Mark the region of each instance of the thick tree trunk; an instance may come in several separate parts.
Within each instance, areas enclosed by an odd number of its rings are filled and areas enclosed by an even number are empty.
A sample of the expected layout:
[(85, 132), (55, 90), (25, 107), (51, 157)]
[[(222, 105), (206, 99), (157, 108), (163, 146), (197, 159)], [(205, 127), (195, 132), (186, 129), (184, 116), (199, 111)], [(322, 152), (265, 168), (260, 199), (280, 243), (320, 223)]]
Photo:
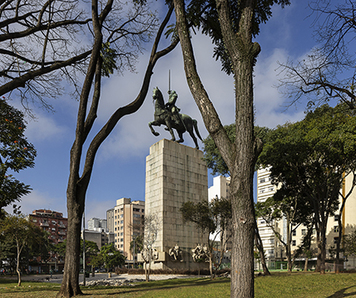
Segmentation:
[(256, 150), (253, 132), (254, 128), (253, 115), (253, 82), (252, 78), (253, 64), (260, 50), (259, 44), (252, 43), (251, 29), (254, 4), (249, 1), (243, 1), (238, 34), (233, 33), (227, 1), (216, 1), (219, 15), (219, 20), (224, 41), (233, 65), (235, 84), (235, 99), (236, 109), (235, 113), (236, 135), (235, 144), (231, 143), (197, 73), (192, 46), (190, 41), (183, 0), (174, 0), (177, 23), (177, 29), (182, 48), (186, 77), (192, 94), (202, 115), (206, 127), (228, 167), (231, 177), (230, 187), (233, 219), (232, 220), (233, 225), (232, 229), (233, 239), (231, 278), (231, 297), (240, 297), (247, 298), (254, 297), (254, 260), (253, 256), (255, 219), (254, 215), (253, 194), (252, 189)]
[(81, 222), (84, 208), (83, 204), (77, 204), (77, 198), (72, 196), (67, 195), (68, 228), (65, 260), (64, 269), (64, 273), (60, 291), (56, 297), (70, 297), (82, 294), (79, 284), (80, 258), (79, 260), (80, 244)]

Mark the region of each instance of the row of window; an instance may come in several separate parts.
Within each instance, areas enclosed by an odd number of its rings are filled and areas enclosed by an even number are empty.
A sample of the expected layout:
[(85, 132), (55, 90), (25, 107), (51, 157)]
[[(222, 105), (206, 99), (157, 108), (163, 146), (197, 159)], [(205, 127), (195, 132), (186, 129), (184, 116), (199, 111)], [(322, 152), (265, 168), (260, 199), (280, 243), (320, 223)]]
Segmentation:
[(270, 191), (274, 191), (274, 186), (268, 186), (270, 187), (261, 188), (259, 191), (259, 193), (262, 193)]

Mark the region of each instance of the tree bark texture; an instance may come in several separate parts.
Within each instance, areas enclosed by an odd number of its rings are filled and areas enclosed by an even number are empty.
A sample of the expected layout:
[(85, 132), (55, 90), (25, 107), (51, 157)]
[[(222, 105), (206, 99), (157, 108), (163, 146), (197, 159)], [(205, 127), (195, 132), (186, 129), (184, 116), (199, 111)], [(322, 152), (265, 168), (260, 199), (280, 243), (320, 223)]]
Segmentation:
[(218, 148), (221, 155), (228, 167), (231, 177), (230, 189), (232, 206), (233, 238), (231, 280), (231, 297), (241, 297), (245, 298), (254, 297), (254, 259), (253, 255), (255, 223), (252, 186), (257, 146), (255, 142), (253, 132), (254, 126), (253, 115), (253, 81), (252, 77), (254, 61), (260, 50), (259, 45), (252, 42), (252, 21), (254, 1), (241, 1), (241, 14), (238, 34), (233, 33), (229, 12), (228, 1), (216, 1), (224, 43), (231, 59), (233, 65), (235, 88), (235, 102), (236, 108), (235, 113), (236, 135), (235, 144), (230, 141), (214, 107), (207, 94), (197, 73), (193, 50), (191, 45), (185, 13), (183, 0), (174, 0), (177, 25), (177, 29), (182, 49), (185, 71), (188, 84), (195, 101), (201, 113), (206, 127)]
[[(70, 156), (70, 175), (68, 180), (67, 193), (68, 226), (67, 233), (67, 242), (63, 280), (60, 291), (56, 296), (65, 297), (69, 297), (82, 294), (79, 285), (79, 274), (80, 266), (79, 262), (80, 248), (81, 221), (84, 210), (86, 193), (90, 180), (97, 151), (100, 146), (112, 131), (118, 122), (124, 116), (136, 112), (142, 105), (147, 94), (151, 77), (153, 73), (153, 69), (158, 59), (172, 51), (178, 43), (178, 40), (174, 40), (171, 45), (161, 51), (157, 51), (159, 41), (173, 11), (173, 7), (170, 8), (158, 31), (153, 45), (149, 62), (146, 70), (141, 89), (136, 99), (127, 105), (117, 109), (103, 127), (96, 135), (91, 142), (87, 151), (82, 174), (80, 176), (80, 165), (83, 152), (83, 146), (95, 120), (100, 96), (101, 78), (101, 64), (100, 51), (102, 44), (102, 39), (101, 28), (102, 22), (106, 15), (110, 12), (113, 0), (109, 0), (106, 5), (99, 18), (97, 4), (97, 0), (92, 0), (93, 20), (93, 25), (95, 38), (91, 56), (79, 103), (75, 140), (71, 149)], [(88, 109), (88, 98), (94, 80), (94, 91), (90, 109)]]

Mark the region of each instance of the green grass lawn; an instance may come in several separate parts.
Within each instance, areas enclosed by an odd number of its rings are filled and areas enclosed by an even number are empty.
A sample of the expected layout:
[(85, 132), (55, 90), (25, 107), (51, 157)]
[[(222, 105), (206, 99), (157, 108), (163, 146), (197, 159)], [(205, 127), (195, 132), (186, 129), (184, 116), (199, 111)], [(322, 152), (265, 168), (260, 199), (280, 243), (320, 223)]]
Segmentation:
[[(286, 298), (291, 297), (295, 298), (304, 297), (322, 298), (356, 297), (356, 274), (348, 273), (337, 274), (329, 273), (325, 275), (321, 275), (316, 273), (273, 273), (272, 276), (260, 276), (255, 279), (255, 298)], [(111, 297), (172, 297), (177, 298), (182, 297), (219, 297), (217, 298), (229, 297), (230, 289), (230, 280), (225, 278), (219, 278), (213, 281), (205, 278), (192, 278), (190, 279), (177, 279), (162, 281), (152, 281), (148, 283), (138, 283), (131, 287), (83, 287), (82, 290), (86, 297)], [(60, 288), (59, 284), (32, 282), (23, 282), (21, 287), (17, 287), (17, 281), (0, 278), (0, 297), (41, 297), (46, 298), (55, 297)]]

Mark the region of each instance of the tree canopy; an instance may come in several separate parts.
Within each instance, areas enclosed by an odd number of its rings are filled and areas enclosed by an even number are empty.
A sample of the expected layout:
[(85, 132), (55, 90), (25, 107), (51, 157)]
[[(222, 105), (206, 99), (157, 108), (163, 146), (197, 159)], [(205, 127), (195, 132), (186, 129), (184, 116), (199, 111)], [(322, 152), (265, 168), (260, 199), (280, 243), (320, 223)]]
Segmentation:
[(324, 105), (307, 114), (304, 120), (294, 124), (288, 124), (278, 127), (273, 133), (270, 140), (265, 146), (260, 156), (260, 161), (263, 166), (270, 166), (272, 183), (281, 186), (277, 193), (302, 199), (313, 208), (314, 217), (313, 222), (317, 231), (318, 255), (318, 262), (321, 273), (325, 273), (325, 236), (328, 217), (336, 212), (339, 207), (340, 190), (345, 177), (356, 170), (356, 122), (355, 111), (350, 111), (346, 105), (339, 105), (334, 108)]
[[(221, 264), (224, 254), (226, 243), (231, 238), (231, 220), (232, 216), (231, 205), (231, 201), (224, 198), (216, 198), (209, 202), (205, 201), (195, 203), (191, 201), (184, 203), (180, 209), (184, 220), (192, 222), (200, 229), (204, 232), (208, 234), (207, 245), (208, 246), (210, 271), (211, 277), (213, 279), (218, 268)], [(220, 259), (215, 262), (219, 265), (217, 267), (213, 272), (214, 253), (214, 249), (216, 249), (216, 242), (220, 240), (221, 250)]]
[(31, 189), (30, 186), (23, 183), (16, 179), (13, 174), (14, 172), (18, 172), (34, 165), (34, 160), (36, 156), (36, 151), (33, 145), (27, 141), (24, 133), (26, 128), (26, 125), (23, 113), (8, 104), (4, 99), (0, 99), (0, 217), (2, 213), (1, 209), (15, 201), (19, 201), (22, 196), (29, 193)]

